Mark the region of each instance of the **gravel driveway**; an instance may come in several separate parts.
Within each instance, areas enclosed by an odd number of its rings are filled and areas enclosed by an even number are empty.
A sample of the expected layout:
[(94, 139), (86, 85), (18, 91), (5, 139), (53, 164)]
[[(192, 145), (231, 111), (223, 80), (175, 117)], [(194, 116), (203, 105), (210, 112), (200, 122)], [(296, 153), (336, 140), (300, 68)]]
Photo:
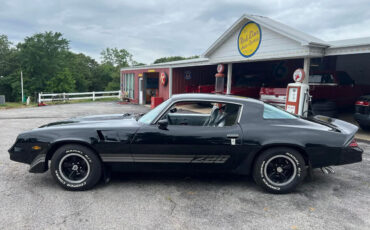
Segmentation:
[(75, 116), (109, 113), (144, 112), (149, 109), (136, 105), (120, 105), (112, 102), (72, 104), (0, 111), (0, 229), (172, 229), (323, 229), (370, 229), (370, 144), (359, 143), (365, 150), (363, 163), (335, 167), (336, 174), (325, 175), (319, 170), (314, 171), (314, 180), (305, 182), (295, 193), (286, 195), (274, 195), (263, 192), (247, 177), (224, 175), (204, 175), (194, 176), (166, 174), (134, 174), (124, 175), (114, 174), (111, 183), (101, 184), (91, 191), (81, 192), (69, 192), (61, 189), (53, 180), (49, 172), (42, 174), (28, 174), (28, 165), (9, 161), (8, 150), (19, 132), (37, 127), (43, 124)]

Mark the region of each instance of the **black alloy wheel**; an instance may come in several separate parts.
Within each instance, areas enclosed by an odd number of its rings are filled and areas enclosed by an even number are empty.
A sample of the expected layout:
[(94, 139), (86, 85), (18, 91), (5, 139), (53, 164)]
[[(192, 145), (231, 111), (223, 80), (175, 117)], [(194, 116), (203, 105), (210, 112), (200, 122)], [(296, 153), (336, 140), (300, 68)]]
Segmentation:
[(89, 176), (90, 170), (90, 166), (87, 159), (83, 156), (79, 154), (75, 153), (69, 153), (64, 156), (60, 161), (59, 166), (59, 170), (63, 179), (71, 183), (79, 183), (83, 181)]
[(75, 144), (69, 144), (61, 147), (55, 152), (51, 159), (51, 173), (54, 178), (58, 183), (59, 185), (68, 190), (76, 191), (81, 190), (86, 190), (91, 188), (98, 183), (101, 178), (102, 174), (102, 164), (97, 154), (87, 147)]
[(295, 149), (283, 147), (277, 147), (275, 148), (271, 148), (264, 151), (258, 156), (254, 164), (253, 173), (253, 177), (255, 182), (264, 189), (269, 192), (274, 193), (288, 193), (294, 190), (304, 179), (307, 173), (307, 168), (306, 163), (301, 154), (297, 151)]

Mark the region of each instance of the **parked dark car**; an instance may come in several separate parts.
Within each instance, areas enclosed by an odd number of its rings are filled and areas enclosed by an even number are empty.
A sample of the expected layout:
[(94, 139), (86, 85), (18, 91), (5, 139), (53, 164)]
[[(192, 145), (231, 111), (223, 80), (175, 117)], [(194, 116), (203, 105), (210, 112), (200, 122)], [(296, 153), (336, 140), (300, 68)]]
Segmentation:
[(365, 130), (370, 130), (370, 95), (365, 95), (367, 96), (363, 96), (358, 99), (355, 104), (355, 112), (354, 117), (357, 122), (362, 129)]
[[(262, 82), (267, 78), (262, 74), (248, 74), (244, 75), (241, 75), (234, 77), (232, 81), (232, 85), (230, 93), (231, 95), (235, 95), (253, 98), (257, 99), (259, 98), (260, 88), (262, 84)], [(215, 84), (210, 84), (210, 85), (188, 86), (186, 88), (186, 93), (215, 93)], [(227, 93), (226, 84), (223, 93), (225, 94)]]
[[(310, 94), (312, 97), (312, 103), (311, 110), (313, 114), (318, 114), (333, 117), (337, 116), (338, 109), (348, 108), (353, 106), (357, 98), (366, 93), (370, 93), (370, 86), (355, 84), (354, 80), (344, 71), (323, 71), (319, 72), (313, 72), (309, 77)], [(260, 93), (260, 98), (262, 101), (282, 106), (285, 107), (286, 91), (285, 85), (284, 88), (271, 86), (266, 86), (261, 88)]]
[[(291, 191), (301, 183), (310, 169), (328, 166), (354, 163), (362, 160), (362, 151), (357, 145), (354, 136), (358, 128), (344, 121), (318, 116), (311, 120), (295, 116), (273, 106), (257, 100), (233, 96), (205, 94), (183, 94), (174, 96), (144, 115), (119, 114), (82, 117), (49, 124), (27, 132), (21, 133), (9, 151), (11, 160), (30, 164), (30, 173), (42, 173), (47, 171), (50, 163), (51, 174), (62, 187), (69, 190), (85, 190), (93, 187), (109, 170), (136, 171), (226, 172), (248, 175), (252, 175), (256, 183), (268, 191), (275, 193), (286, 193)], [(199, 106), (198, 103), (210, 103), (209, 107)]]

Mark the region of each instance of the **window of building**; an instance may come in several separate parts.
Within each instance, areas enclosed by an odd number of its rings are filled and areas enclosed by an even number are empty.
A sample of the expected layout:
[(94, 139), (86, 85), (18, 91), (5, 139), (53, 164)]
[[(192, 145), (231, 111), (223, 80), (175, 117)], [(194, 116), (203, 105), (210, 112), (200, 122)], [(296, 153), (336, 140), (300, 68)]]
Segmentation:
[(135, 75), (134, 73), (126, 73), (128, 74), (124, 74), (123, 90), (126, 94), (127, 97), (131, 99), (134, 99), (134, 90), (135, 82), (134, 84), (135, 78), (134, 79)]

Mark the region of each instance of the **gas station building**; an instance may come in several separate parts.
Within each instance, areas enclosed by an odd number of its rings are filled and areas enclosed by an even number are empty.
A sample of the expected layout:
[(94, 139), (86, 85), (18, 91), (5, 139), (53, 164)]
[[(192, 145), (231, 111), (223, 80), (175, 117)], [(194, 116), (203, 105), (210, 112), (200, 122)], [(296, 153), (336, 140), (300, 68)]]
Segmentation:
[[(336, 41), (324, 41), (298, 30), (266, 17), (253, 15), (243, 15), (210, 46), (199, 58), (186, 60), (134, 67), (121, 68), (121, 88), (123, 95), (133, 103), (146, 104), (151, 103), (151, 97), (156, 97), (165, 100), (175, 94), (195, 92), (214, 92), (215, 76), (218, 64), (223, 64), (225, 68), (225, 93), (259, 98), (260, 87), (264, 86), (280, 88), (286, 88), (288, 83), (293, 82), (293, 72), (299, 68), (304, 69), (306, 83), (311, 73), (322, 72), (344, 71), (354, 80), (355, 84), (370, 85), (370, 37), (352, 39)], [(258, 85), (252, 80), (246, 80), (244, 76), (253, 76), (259, 81)], [(244, 95), (244, 91), (248, 91), (248, 95)], [(333, 85), (334, 89), (341, 86)]]

